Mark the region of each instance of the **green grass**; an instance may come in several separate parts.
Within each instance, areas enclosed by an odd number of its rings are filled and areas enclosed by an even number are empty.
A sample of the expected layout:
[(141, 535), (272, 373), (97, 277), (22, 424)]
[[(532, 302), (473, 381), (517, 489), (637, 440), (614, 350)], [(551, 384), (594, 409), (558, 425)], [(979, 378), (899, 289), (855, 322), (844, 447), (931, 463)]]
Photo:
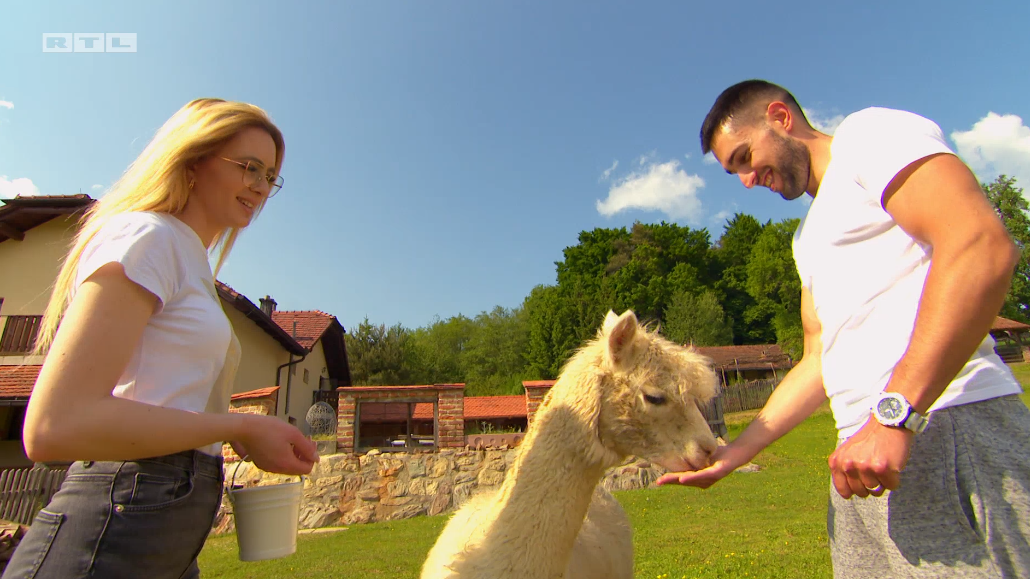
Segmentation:
[(1024, 363), (1010, 364), (1009, 366), (1018, 381), (1022, 384), (1024, 391), (1021, 396), (1025, 403), (1030, 407), (1030, 363)]
[[(636, 577), (653, 579), (706, 578), (830, 578), (832, 574), (826, 534), (826, 507), (830, 485), (826, 460), (833, 448), (836, 430), (826, 405), (796, 429), (762, 453), (755, 461), (764, 468), (758, 473), (736, 473), (707, 490), (673, 486), (615, 493), (633, 522)], [(210, 538), (199, 560), (205, 578), (247, 579), (326, 578), (417, 578), (423, 560), (446, 521), (446, 515), (356, 526), (339, 532), (299, 536), (297, 554), (279, 560), (245, 563), (238, 561), (235, 535)], [(1030, 364), (1016, 364), (1011, 367), (1024, 387), (1023, 399), (1030, 407)], [(756, 412), (726, 416), (731, 439), (741, 432)]]
[(201, 575), (205, 578), (261, 579), (394, 578), (417, 578), (423, 560), (446, 522), (445, 516), (421, 517), (395, 522), (356, 525), (342, 531), (322, 534), (305, 534), (298, 537), (297, 551), (294, 555), (276, 560), (244, 563), (238, 560), (238, 551), (235, 534), (210, 538), (200, 556)]

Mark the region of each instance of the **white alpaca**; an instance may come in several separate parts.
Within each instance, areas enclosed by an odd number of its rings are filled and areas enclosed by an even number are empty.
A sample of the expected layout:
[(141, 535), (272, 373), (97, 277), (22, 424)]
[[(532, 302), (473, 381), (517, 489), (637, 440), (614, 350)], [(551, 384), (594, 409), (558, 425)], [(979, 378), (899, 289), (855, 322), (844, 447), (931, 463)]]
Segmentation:
[(422, 569), (421, 579), (620, 579), (633, 577), (633, 550), (630, 523), (618, 502), (599, 483), (605, 471), (631, 455), (649, 459), (674, 472), (706, 465), (717, 444), (697, 404), (714, 396), (718, 381), (705, 356), (672, 343), (640, 326), (632, 311), (617, 316), (610, 311), (597, 338), (588, 343), (570, 359), (540, 407), (499, 490), (474, 497), (453, 516), (432, 548)]

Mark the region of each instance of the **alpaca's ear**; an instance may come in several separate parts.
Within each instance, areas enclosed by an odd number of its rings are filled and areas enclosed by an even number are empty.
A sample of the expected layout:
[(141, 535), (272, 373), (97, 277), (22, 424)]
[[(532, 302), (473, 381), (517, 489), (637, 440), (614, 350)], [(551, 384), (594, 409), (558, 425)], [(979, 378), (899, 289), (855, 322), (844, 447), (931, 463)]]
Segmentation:
[(632, 358), (634, 353), (634, 341), (638, 328), (638, 322), (636, 316), (630, 309), (623, 313), (608, 331), (607, 340), (609, 358), (616, 369), (623, 369)]
[(609, 310), (602, 325), (602, 331), (605, 333), (609, 333), (614, 326), (619, 320), (619, 316), (618, 316), (611, 310)]

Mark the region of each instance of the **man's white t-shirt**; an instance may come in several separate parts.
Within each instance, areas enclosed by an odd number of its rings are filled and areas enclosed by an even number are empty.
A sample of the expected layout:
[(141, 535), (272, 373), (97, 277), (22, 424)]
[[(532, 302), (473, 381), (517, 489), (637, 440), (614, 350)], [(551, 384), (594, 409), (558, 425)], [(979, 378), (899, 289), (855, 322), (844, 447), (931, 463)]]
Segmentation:
[[(822, 327), (822, 368), (824, 384), (841, 438), (850, 437), (865, 424), (878, 394), (884, 390), (894, 368), (905, 353), (913, 331), (921, 294), (930, 266), (932, 249), (911, 238), (881, 206), (882, 194), (898, 172), (915, 161), (938, 153), (953, 154), (936, 123), (908, 112), (872, 107), (848, 116), (835, 132), (831, 148), (831, 160), (807, 215), (794, 234), (793, 252), (802, 283), (812, 294), (815, 313)], [(1021, 387), (994, 350), (995, 341), (989, 335), (929, 411), (1021, 392)]]
[[(73, 292), (101, 266), (114, 262), (122, 264), (128, 278), (157, 296), (160, 302), (148, 322), (128, 364), (113, 391), (114, 396), (159, 406), (195, 412), (226, 413), (228, 409), (233, 380), (239, 360), (239, 344), (218, 298), (206, 248), (193, 229), (175, 217), (167, 214), (150, 212), (131, 212), (112, 217), (85, 247), (78, 265)], [(220, 455), (222, 446), (218, 443), (199, 449), (209, 454)]]

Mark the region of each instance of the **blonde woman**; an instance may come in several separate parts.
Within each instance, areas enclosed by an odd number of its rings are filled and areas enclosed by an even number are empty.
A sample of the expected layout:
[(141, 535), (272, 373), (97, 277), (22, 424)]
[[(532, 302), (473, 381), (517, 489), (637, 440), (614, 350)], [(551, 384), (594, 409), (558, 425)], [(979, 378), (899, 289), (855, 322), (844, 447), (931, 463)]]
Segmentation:
[(216, 272), (238, 236), (280, 186), (284, 144), (281, 133), (262, 110), (249, 104), (199, 98), (179, 110), (162, 128), (113, 189), (91, 208), (59, 275), (39, 336), (37, 350), (48, 353), (28, 406), (23, 437), (28, 456), (35, 461), (74, 461), (62, 488), (36, 518), (7, 567), (4, 578), (136, 577), (177, 579), (200, 576), (196, 560), (217, 513), (223, 486), (221, 446), (224, 440), (265, 471), (306, 475), (318, 459), (314, 444), (296, 428), (273, 417), (227, 413), (232, 382), (239, 358), (239, 344), (217, 298), (209, 255), (217, 250)]

